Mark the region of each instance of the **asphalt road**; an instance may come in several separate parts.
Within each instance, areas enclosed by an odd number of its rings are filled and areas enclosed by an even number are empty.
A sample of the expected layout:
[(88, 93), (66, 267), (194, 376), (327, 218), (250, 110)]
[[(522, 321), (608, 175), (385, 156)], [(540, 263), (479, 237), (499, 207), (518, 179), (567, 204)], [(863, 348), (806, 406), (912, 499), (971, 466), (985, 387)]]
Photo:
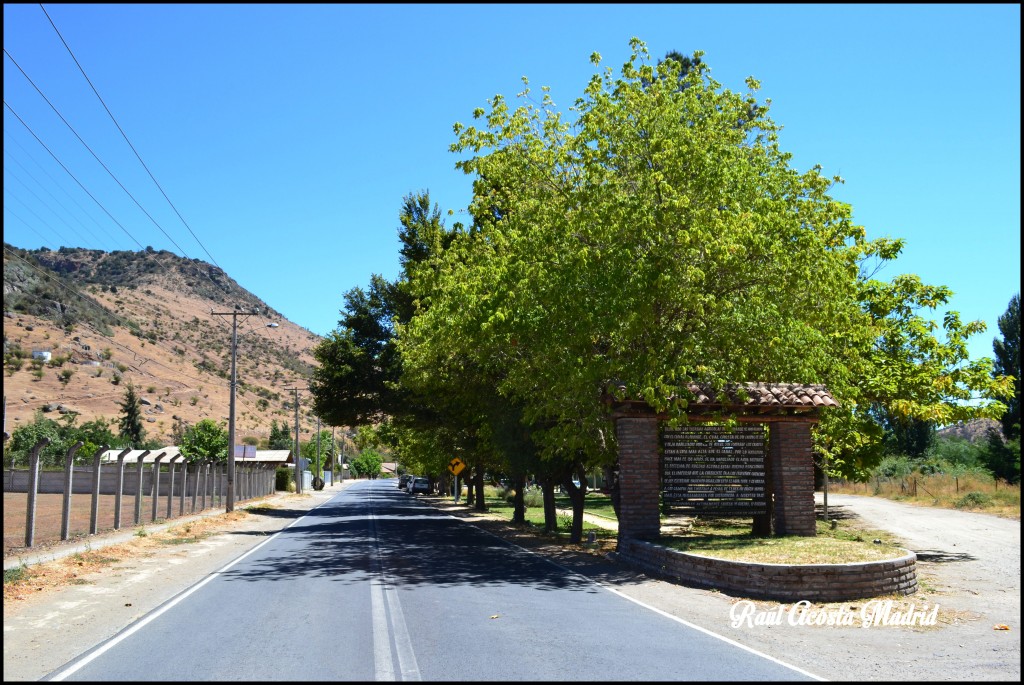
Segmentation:
[(51, 673), (49, 679), (117, 681), (248, 680), (782, 680), (811, 679), (808, 673), (652, 609), (398, 491), (391, 480), (355, 482), (223, 568), (160, 605), (111, 638)]

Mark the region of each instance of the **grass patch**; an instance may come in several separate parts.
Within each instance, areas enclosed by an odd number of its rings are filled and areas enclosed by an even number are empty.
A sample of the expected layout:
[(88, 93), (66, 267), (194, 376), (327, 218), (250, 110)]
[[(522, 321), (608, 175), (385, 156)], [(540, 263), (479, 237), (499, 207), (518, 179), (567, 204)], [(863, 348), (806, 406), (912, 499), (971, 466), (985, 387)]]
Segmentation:
[(277, 505), (263, 504), (257, 504), (244, 507), (243, 509), (247, 512), (255, 514), (265, 514), (271, 512), (269, 511), (280, 509), (281, 507)]
[(199, 535), (188, 537), (161, 538), (156, 541), (160, 544), (167, 545), (173, 545), (188, 544), (198, 542), (210, 535), (208, 533), (203, 535)]
[[(489, 491), (485, 487), (485, 501), (488, 512), (508, 521), (512, 521), (514, 510), (513, 505), (502, 498), (500, 492), (496, 488)], [(525, 507), (525, 519), (527, 524), (537, 529), (537, 533), (542, 533), (545, 522), (543, 508), (539, 506), (534, 507), (529, 506)], [(556, 539), (568, 541), (570, 536), (571, 516), (559, 515), (558, 520), (558, 527), (556, 531), (547, 535)], [(617, 533), (584, 521), (583, 526), (583, 535), (585, 539), (591, 531), (598, 540), (615, 538)], [(557, 499), (556, 497), (556, 507), (562, 508)], [(589, 509), (584, 509), (589, 513)]]
[(840, 525), (835, 529), (823, 521), (818, 521), (816, 537), (789, 536), (766, 538), (755, 537), (751, 533), (751, 522), (744, 519), (723, 519), (695, 518), (689, 531), (659, 538), (656, 542), (666, 547), (704, 556), (755, 563), (800, 564), (824, 564), (868, 562), (896, 558), (906, 554), (891, 535), (881, 531), (857, 529)]
[(5, 587), (9, 583), (15, 583), (25, 579), (29, 569), (23, 565), (18, 567), (4, 570), (4, 583)]

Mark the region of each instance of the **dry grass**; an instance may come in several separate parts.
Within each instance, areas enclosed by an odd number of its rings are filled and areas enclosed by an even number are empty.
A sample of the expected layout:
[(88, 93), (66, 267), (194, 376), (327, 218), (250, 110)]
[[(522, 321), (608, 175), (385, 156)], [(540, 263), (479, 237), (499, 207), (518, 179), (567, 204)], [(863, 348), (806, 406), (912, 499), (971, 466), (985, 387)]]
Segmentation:
[(660, 538), (659, 544), (688, 553), (743, 562), (785, 564), (825, 564), (856, 563), (898, 558), (906, 553), (890, 533), (860, 527), (850, 521), (839, 521), (834, 529), (823, 521), (819, 521), (815, 537), (792, 536), (763, 538), (751, 535), (751, 521), (743, 519), (695, 519), (691, 527)]
[(138, 527), (136, 535), (131, 541), (73, 555), (53, 561), (4, 572), (3, 603), (24, 600), (39, 593), (55, 590), (68, 585), (88, 583), (90, 575), (101, 571), (115, 563), (152, 556), (160, 546), (194, 543), (219, 532), (227, 524), (241, 520), (250, 514), (247, 509), (237, 509), (232, 512), (182, 523), (157, 532), (147, 532), (144, 526)]
[(934, 474), (928, 475), (915, 474), (900, 478), (886, 479), (880, 477), (864, 483), (834, 482), (829, 485), (829, 493), (877, 496), (910, 504), (984, 513), (1019, 520), (1020, 516), (1020, 484), (1012, 485), (1000, 480), (972, 475), (957, 477), (946, 474)]

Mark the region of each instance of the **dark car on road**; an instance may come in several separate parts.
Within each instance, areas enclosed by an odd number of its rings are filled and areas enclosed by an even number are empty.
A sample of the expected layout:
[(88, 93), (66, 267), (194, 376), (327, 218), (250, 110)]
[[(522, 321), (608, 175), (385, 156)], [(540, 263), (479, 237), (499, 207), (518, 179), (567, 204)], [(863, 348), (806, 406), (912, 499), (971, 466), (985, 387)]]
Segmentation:
[(407, 489), (408, 483), (414, 477), (410, 474), (404, 474), (399, 477), (398, 484), (398, 488), (403, 490)]

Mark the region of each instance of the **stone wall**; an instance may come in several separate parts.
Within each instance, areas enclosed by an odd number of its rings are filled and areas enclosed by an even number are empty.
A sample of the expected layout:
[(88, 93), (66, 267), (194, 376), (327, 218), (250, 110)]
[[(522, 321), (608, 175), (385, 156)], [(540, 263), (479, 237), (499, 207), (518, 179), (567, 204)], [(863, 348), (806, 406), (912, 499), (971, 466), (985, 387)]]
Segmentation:
[(874, 562), (809, 565), (764, 564), (724, 560), (687, 553), (636, 539), (619, 538), (617, 557), (649, 573), (696, 587), (711, 588), (749, 598), (793, 602), (804, 600), (815, 602), (836, 602), (874, 597), (890, 594), (909, 595), (917, 591), (916, 556), (912, 551), (896, 559)]

